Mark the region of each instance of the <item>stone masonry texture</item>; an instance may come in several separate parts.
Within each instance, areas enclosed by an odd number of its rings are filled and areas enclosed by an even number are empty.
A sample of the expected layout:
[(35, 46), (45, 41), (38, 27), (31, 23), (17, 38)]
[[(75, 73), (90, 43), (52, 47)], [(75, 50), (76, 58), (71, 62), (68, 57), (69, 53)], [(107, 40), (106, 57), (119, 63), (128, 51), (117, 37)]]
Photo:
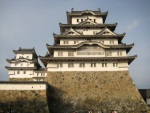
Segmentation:
[(146, 112), (148, 108), (137, 89), (132, 80), (130, 76), (128, 71), (116, 71), (110, 72), (111, 71), (107, 71), (103, 72), (48, 72), (48, 74), (46, 80), (50, 84), (49, 93), (50, 111), (52, 113), (73, 113), (71, 112), (75, 111), (78, 113), (86, 113), (90, 110), (94, 113), (99, 113), (97, 112), (103, 110), (104, 113), (110, 113), (110, 110), (115, 110), (119, 112), (117, 113), (146, 113)]
[(21, 90), (23, 91), (19, 90), (1, 90), (0, 93), (0, 113), (49, 113), (48, 105), (47, 100), (46, 91), (42, 90), (41, 91), (39, 90), (25, 90), (27, 91)]

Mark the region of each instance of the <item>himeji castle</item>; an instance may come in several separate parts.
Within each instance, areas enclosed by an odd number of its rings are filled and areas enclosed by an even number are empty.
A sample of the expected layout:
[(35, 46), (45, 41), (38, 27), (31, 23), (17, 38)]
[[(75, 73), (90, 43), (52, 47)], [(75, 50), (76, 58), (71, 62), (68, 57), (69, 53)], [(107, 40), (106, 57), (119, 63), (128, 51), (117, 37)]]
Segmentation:
[[(125, 33), (119, 34), (115, 32), (116, 26), (117, 28), (117, 23), (105, 23), (108, 13), (109, 12), (103, 12), (99, 9), (94, 11), (90, 10), (76, 11), (73, 8), (70, 12), (66, 12), (67, 18), (67, 24), (59, 23), (60, 33), (58, 34), (53, 33), (54, 44), (50, 45), (49, 42), (46, 45), (48, 51), (46, 55), (37, 55), (34, 48), (19, 48), (18, 50), (14, 50), (15, 56), (13, 59), (7, 59), (8, 63), (10, 63), (10, 66), (5, 66), (8, 70), (9, 78), (12, 84), (15, 82), (14, 90), (20, 80), (21, 87), (31, 89), (38, 90), (46, 90), (46, 95), (47, 103), (49, 109), (49, 113), (147, 113), (148, 108), (137, 89), (129, 73), (129, 66), (132, 62), (138, 55), (129, 56), (128, 54), (133, 47), (135, 43), (127, 44), (122, 41), (125, 36)], [(38, 57), (39, 58), (45, 67), (41, 67), (38, 61)], [(28, 82), (30, 82), (30, 87), (27, 86)], [(6, 88), (11, 90), (11, 86)], [(46, 106), (43, 110), (47, 110)], [(39, 93), (43, 96), (43, 93)], [(40, 113), (47, 112), (44, 111)], [(6, 83), (7, 85), (10, 83)]]
[(122, 43), (122, 41), (123, 37), (124, 39), (125, 33), (121, 34), (118, 34), (114, 32), (115, 29), (117, 25), (116, 23), (112, 24), (106, 24), (105, 21), (108, 12), (101, 13), (100, 11), (94, 11), (86, 10), (84, 11), (77, 11), (67, 12), (67, 24), (59, 24), (60, 26), (60, 34), (54, 34), (54, 45), (51, 45), (47, 44), (47, 48), (49, 52), (48, 56), (40, 57), (40, 58), (43, 63), (47, 69), (47, 71), (117, 71), (128, 70), (130, 64), (136, 57), (136, 55), (132, 56), (128, 56), (127, 53), (131, 50), (134, 45), (135, 44), (126, 44)]

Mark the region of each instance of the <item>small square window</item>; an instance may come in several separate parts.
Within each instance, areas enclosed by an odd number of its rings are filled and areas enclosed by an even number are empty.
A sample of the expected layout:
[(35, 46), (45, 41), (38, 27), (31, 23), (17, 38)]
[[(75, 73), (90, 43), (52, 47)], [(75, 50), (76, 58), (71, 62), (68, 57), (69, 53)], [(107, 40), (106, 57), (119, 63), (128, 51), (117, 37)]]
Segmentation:
[(85, 63), (81, 63), (80, 62), (79, 67), (85, 67)]
[(23, 74), (26, 74), (26, 71), (24, 71)]
[(74, 56), (74, 52), (68, 52), (68, 56)]
[(96, 67), (96, 63), (91, 63), (91, 67)]
[(68, 63), (68, 67), (70, 68), (74, 67), (74, 64), (72, 63)]
[(58, 52), (58, 56), (63, 56), (63, 52)]
[(57, 66), (58, 68), (62, 68), (63, 66), (62, 62), (61, 64), (60, 62)]

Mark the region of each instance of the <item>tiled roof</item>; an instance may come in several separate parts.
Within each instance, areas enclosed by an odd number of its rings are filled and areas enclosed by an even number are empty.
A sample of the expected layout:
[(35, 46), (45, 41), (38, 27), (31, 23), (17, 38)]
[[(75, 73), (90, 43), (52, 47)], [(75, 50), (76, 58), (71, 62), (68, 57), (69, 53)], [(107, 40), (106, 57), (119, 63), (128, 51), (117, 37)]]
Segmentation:
[(16, 69), (21, 70), (34, 70), (38, 68), (36, 67), (13, 67), (5, 66), (6, 69), (11, 70), (18, 70)]
[(116, 57), (45, 57), (39, 56), (40, 59), (43, 63), (45, 65), (48, 63), (46, 62), (50, 62), (65, 61), (69, 62), (76, 61), (127, 61), (129, 64), (138, 56), (136, 55), (132, 56), (128, 56)]
[(74, 28), (84, 28), (88, 27), (93, 28), (105, 28), (106, 27), (112, 30), (113, 31), (114, 31), (117, 25), (117, 23), (111, 24), (101, 24), (91, 25), (87, 25), (73, 24), (65, 24), (59, 23), (60, 27), (60, 31), (63, 32), (66, 30), (63, 28), (71, 28), (69, 27)]

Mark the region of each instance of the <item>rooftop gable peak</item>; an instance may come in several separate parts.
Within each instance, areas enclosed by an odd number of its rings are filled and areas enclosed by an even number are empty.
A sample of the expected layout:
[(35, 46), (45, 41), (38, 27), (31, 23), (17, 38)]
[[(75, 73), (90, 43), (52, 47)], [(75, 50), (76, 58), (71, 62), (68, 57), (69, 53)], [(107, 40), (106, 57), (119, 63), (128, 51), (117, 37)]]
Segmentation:
[(80, 33), (75, 30), (71, 28), (69, 29), (65, 32), (61, 35), (81, 35), (81, 33)]
[(79, 23), (79, 25), (97, 25), (97, 23), (92, 21), (88, 18), (82, 22)]
[(107, 28), (104, 28), (104, 29), (96, 34), (97, 35), (118, 35)]

